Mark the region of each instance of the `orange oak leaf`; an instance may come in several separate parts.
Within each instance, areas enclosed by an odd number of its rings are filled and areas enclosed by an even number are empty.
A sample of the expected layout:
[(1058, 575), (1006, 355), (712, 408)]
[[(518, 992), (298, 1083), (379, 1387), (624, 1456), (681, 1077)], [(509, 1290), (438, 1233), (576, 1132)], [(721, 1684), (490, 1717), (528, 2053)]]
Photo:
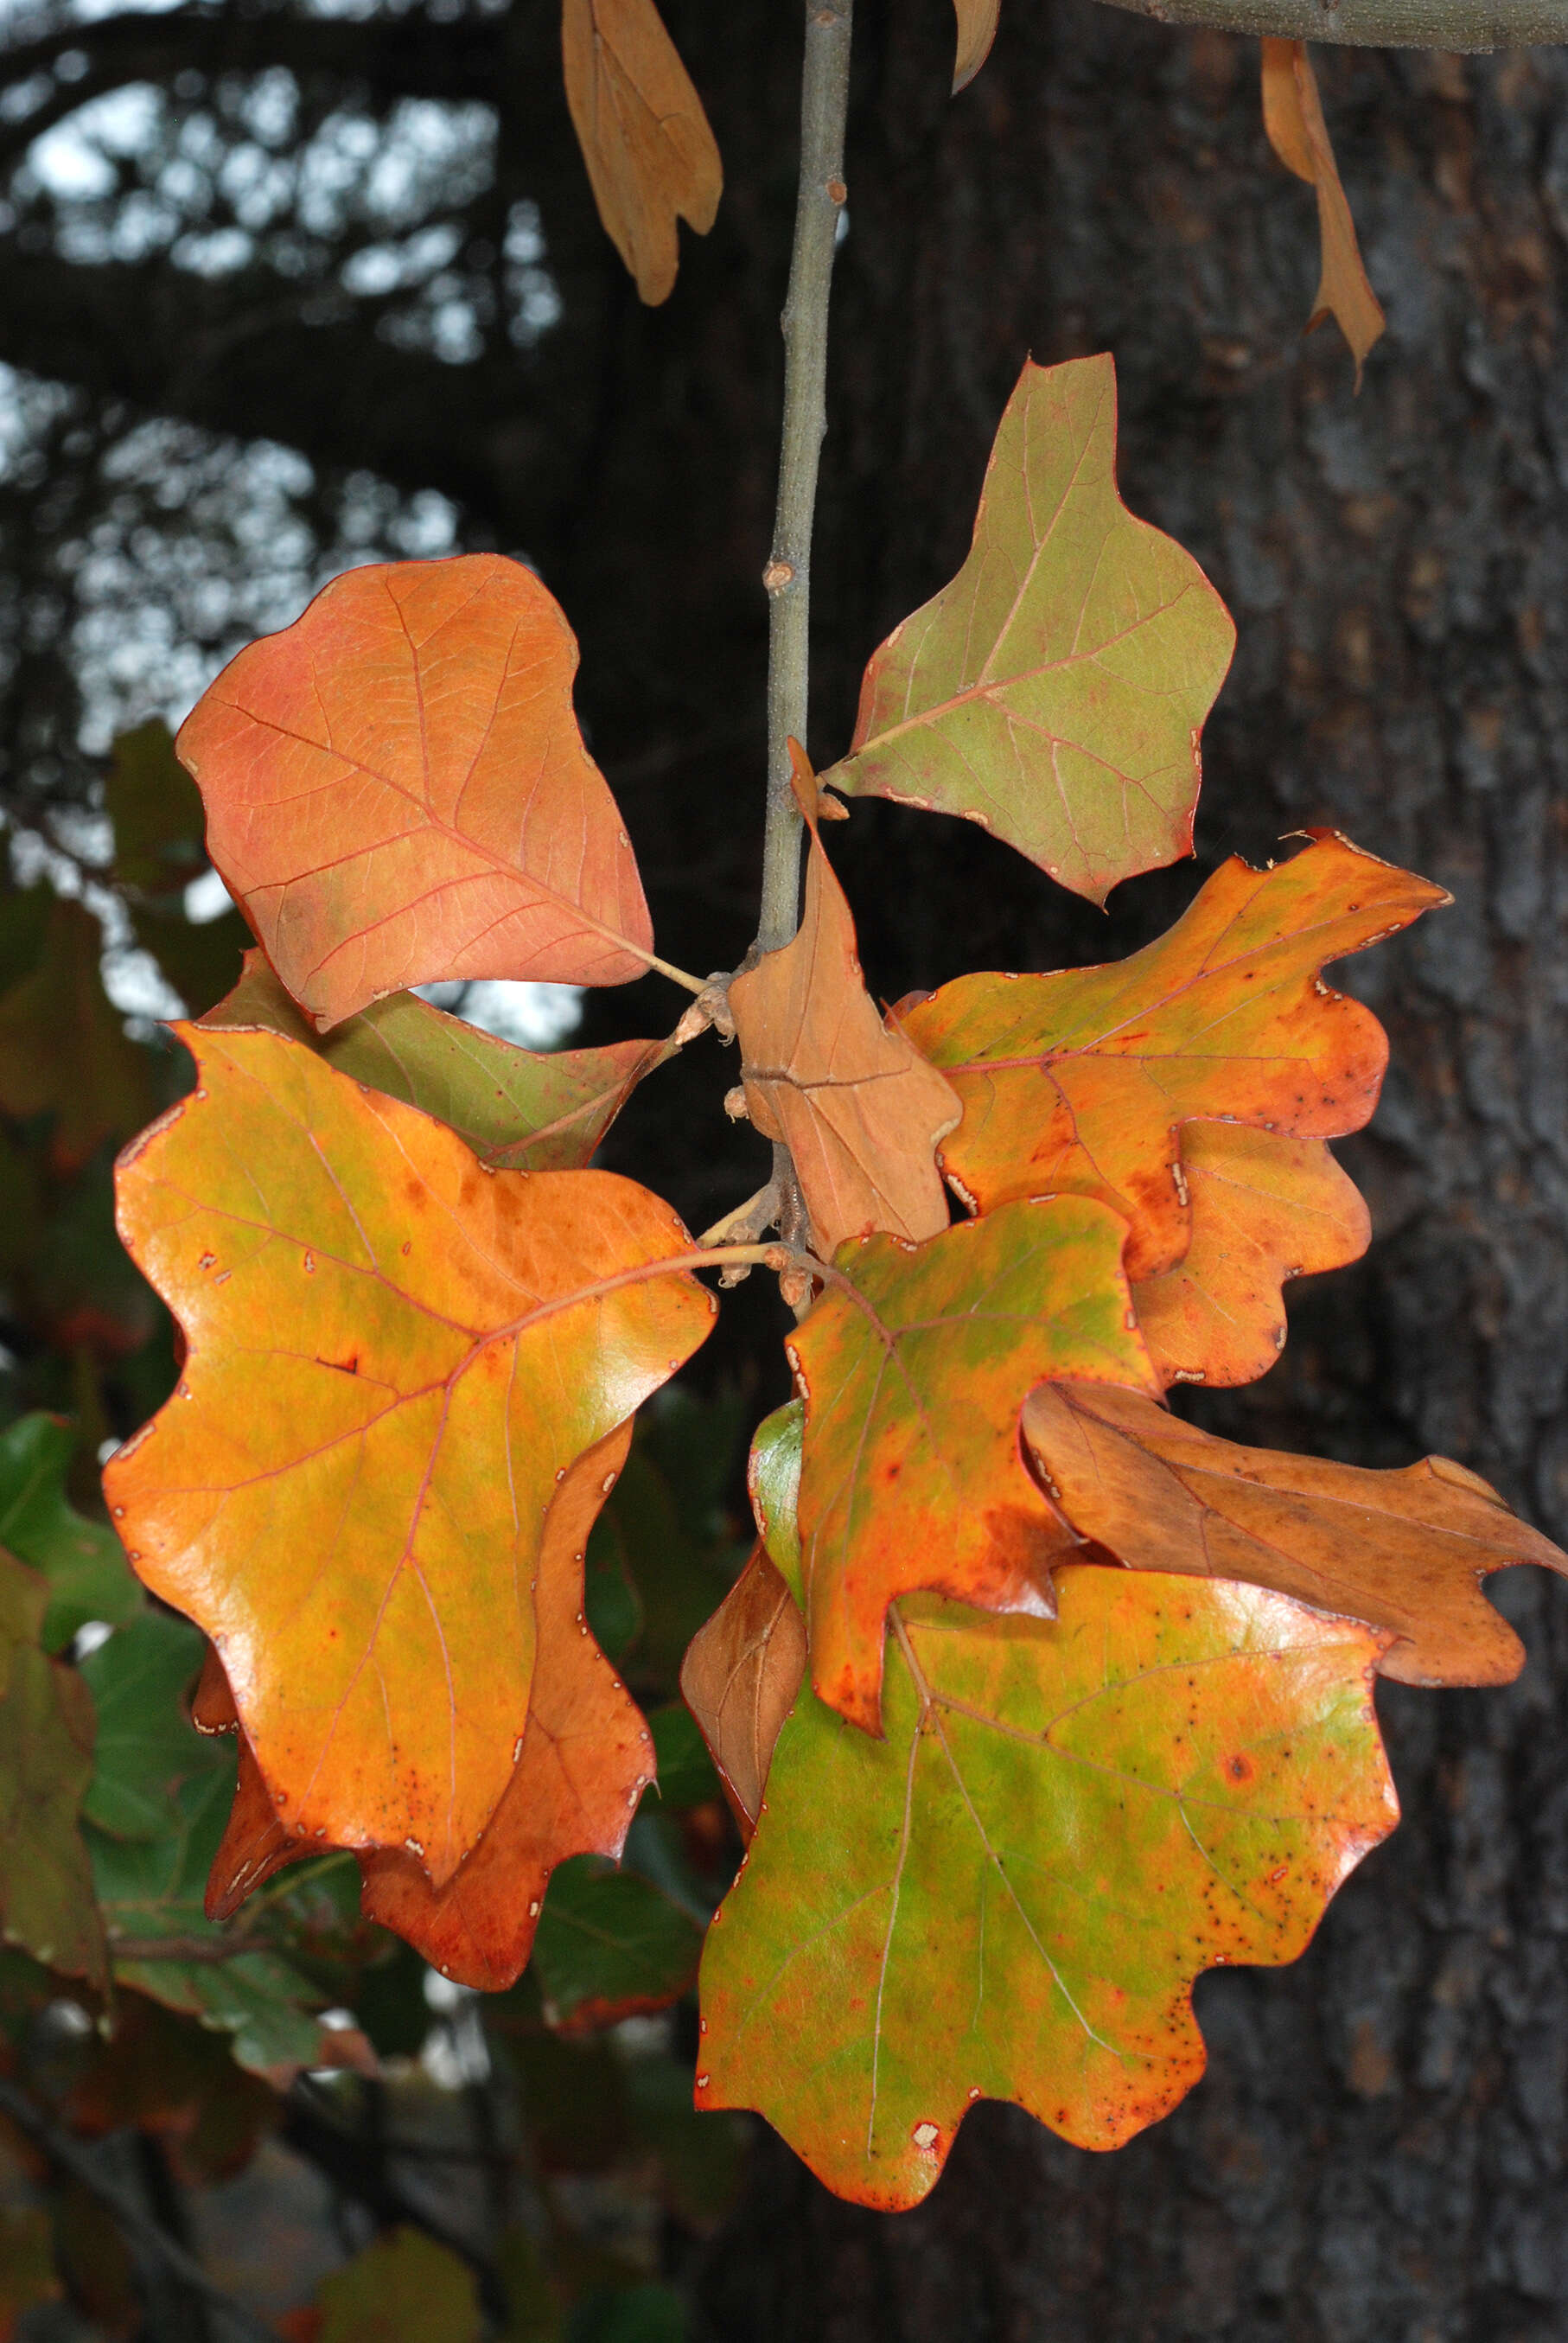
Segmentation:
[(804, 1621), (789, 1588), (760, 1542), (729, 1594), (689, 1644), (680, 1673), (680, 1690), (703, 1735), (744, 1836), (749, 1840), (759, 1815), (772, 1749), (802, 1683), (807, 1654)]
[(826, 778), (845, 795), (869, 794), (977, 821), (1068, 887), (1098, 903), (1125, 878), (1190, 853), (1201, 777), (1200, 734), (1229, 666), (1236, 632), (1222, 602), (1192, 557), (1124, 506), (1116, 483), (1116, 390), (1113, 360), (1102, 355), (1044, 368), (1027, 363), (1004, 415), (986, 474), (970, 552), (958, 576), (882, 642), (867, 666), (851, 751)]
[(1261, 872), (1231, 857), (1165, 936), (1121, 963), (1042, 975), (962, 977), (902, 1014), (909, 1036), (951, 1080), (964, 1103), (964, 1120), (941, 1145), (942, 1168), (973, 1211), (987, 1212), (1005, 1198), (1048, 1189), (1102, 1196), (1130, 1222), (1126, 1267), (1134, 1282), (1158, 1277), (1182, 1259), (1191, 1227), (1177, 1125), (1198, 1117), (1251, 1124), (1295, 1137), (1333, 1137), (1362, 1127), (1374, 1108), (1387, 1056), (1387, 1040), (1372, 1012), (1322, 983), (1322, 966), (1403, 929), (1423, 910), (1451, 900), (1443, 890), (1364, 853), (1335, 832), (1317, 832), (1302, 853)]
[(1322, 260), (1320, 283), (1306, 330), (1310, 331), (1332, 313), (1353, 355), (1358, 392), (1365, 357), (1384, 330), (1385, 317), (1368, 280), (1323, 116), (1314, 71), (1304, 42), (1264, 36), (1262, 43), (1261, 85), (1264, 128), (1276, 156), (1296, 176), (1314, 187), (1318, 204)]
[(217, 1647), (246, 1732), (288, 1832), (345, 1845), (409, 1845), (440, 1885), (473, 1846), (509, 1780), (535, 1675), (535, 1577), (548, 1505), (568, 1468), (667, 1379), (709, 1332), (717, 1302), (679, 1268), (690, 1242), (669, 1208), (631, 1182), (600, 1172), (488, 1173), (445, 1126), (337, 1073), (306, 1048), (267, 1032), (220, 1033), (176, 1028), (199, 1061), (198, 1089), (124, 1154), (119, 1172), (120, 1232), (183, 1327), (188, 1354), (177, 1394), (111, 1462), (105, 1481), (115, 1521), (145, 1584), (197, 1622)]
[(952, 89), (955, 96), (971, 82), (987, 59), (995, 38), (1000, 15), (1000, 0), (954, 0), (958, 26), (958, 45)]
[(678, 259), (678, 220), (684, 217), (698, 234), (706, 234), (714, 222), (722, 189), (721, 159), (699, 98), (651, 0), (563, 0), (563, 51), (567, 97), (602, 223), (648, 305), (662, 304), (674, 287)]
[(191, 1704), (191, 1720), (197, 1731), (211, 1737), (237, 1734), (237, 1774), (229, 1818), (209, 1871), (204, 1906), (208, 1920), (226, 1921), (265, 1880), (288, 1864), (322, 1852), (321, 1840), (301, 1838), (285, 1829), (248, 1741), (239, 1730), (238, 1715), (221, 1661), (209, 1643)]
[(559, 606), (530, 569), (495, 555), (355, 568), (331, 582), (292, 626), (247, 647), (217, 676), (182, 728), (176, 745), (206, 801), (207, 851), (288, 990), (323, 1031), (391, 990), (447, 978), (538, 979), (601, 986), (630, 980), (658, 963), (636, 862), (612, 797), (583, 745), (571, 705), (577, 644)]
[(307, 1043), (339, 1071), (444, 1121), (491, 1169), (559, 1170), (585, 1167), (634, 1087), (676, 1053), (676, 1041), (628, 1040), (595, 1048), (534, 1052), (477, 1029), (409, 992), (394, 993), (320, 1036), (302, 1015), (259, 950), (252, 950), (234, 990), (197, 1021), (206, 1030), (268, 1030)]
[(927, 1588), (990, 1610), (1051, 1613), (1050, 1566), (1077, 1549), (1027, 1468), (1019, 1443), (1020, 1410), (1033, 1384), (1063, 1373), (1158, 1388), (1134, 1322), (1121, 1262), (1126, 1224), (1104, 1204), (1082, 1197), (1018, 1200), (916, 1247), (882, 1235), (842, 1250), (827, 1289), (785, 1346), (806, 1406), (798, 1510), (813, 1682), (821, 1699), (871, 1735), (879, 1729), (886, 1610), (900, 1594)]
[(1532, 1562), (1568, 1576), (1568, 1557), (1513, 1513), (1485, 1481), (1446, 1459), (1431, 1457), (1398, 1472), (1234, 1445), (1175, 1419), (1138, 1392), (1053, 1382), (1032, 1393), (1022, 1415), (1025, 1443), (1069, 1522), (1132, 1568), (1251, 1583), (1391, 1633), (1397, 1638), (1378, 1663), (1382, 1674), (1419, 1685), (1510, 1683), (1523, 1664), (1524, 1651), (1513, 1631), (1479, 1592), (1481, 1579), (1505, 1565)]
[(429, 1963), (455, 1980), (485, 1990), (500, 1990), (514, 1982), (528, 1960), (549, 1874), (577, 1853), (618, 1857), (641, 1795), (656, 1773), (650, 1731), (582, 1619), (584, 1554), (592, 1524), (624, 1463), (631, 1437), (628, 1423), (578, 1460), (557, 1493), (547, 1521), (537, 1595), (538, 1653), (535, 1686), (515, 1770), (485, 1834), (445, 1887), (434, 1888), (421, 1865), (399, 1848), (361, 1854), (363, 1912), (408, 1939)]
[(733, 980), (728, 995), (743, 1055), (742, 1076), (749, 1118), (763, 1135), (789, 1144), (819, 1246), (828, 1254), (850, 1239), (879, 1230), (920, 1242), (947, 1227), (950, 1215), (936, 1158), (936, 1142), (957, 1124), (961, 1110), (956, 1092), (904, 1036), (881, 1020), (862, 981), (851, 912), (819, 841), (816, 781), (797, 743), (791, 742), (796, 797), (810, 835), (803, 919), (794, 940)]
[(1190, 1202), (1191, 1230), (1188, 1251), (1175, 1268), (1131, 1289), (1139, 1322), (1161, 1383), (1189, 1382), (1231, 1387), (1256, 1379), (1273, 1366), (1287, 1335), (1282, 1286), (1294, 1278), (1328, 1272), (1362, 1257), (1371, 1238), (1370, 1215), (1358, 1191), (1322, 1141), (1218, 1122), (1192, 1121), (1180, 1128), (1180, 1168)]

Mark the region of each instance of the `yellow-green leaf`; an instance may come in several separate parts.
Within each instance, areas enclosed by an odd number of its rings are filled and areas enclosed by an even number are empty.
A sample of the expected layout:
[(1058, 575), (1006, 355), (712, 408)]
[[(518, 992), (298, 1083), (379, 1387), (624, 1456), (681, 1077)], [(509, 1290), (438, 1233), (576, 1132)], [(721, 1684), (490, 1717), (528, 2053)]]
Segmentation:
[(1221, 599), (1191, 556), (1123, 506), (1116, 483), (1116, 394), (1113, 361), (1106, 355), (1043, 368), (1027, 362), (1001, 424), (985, 478), (970, 554), (958, 576), (881, 644), (867, 669), (850, 756), (822, 778), (845, 794), (873, 794), (976, 820), (1068, 887), (1099, 903), (1118, 881), (1189, 853), (1201, 773), (1198, 737), (1229, 667), (1235, 630)]
[(759, 2109), (836, 2192), (887, 2210), (913, 2205), (933, 2186), (964, 2113), (980, 2097), (1012, 2099), (1079, 2147), (1112, 2149), (1173, 2107), (1201, 2073), (1205, 2055), (1191, 2002), (1194, 1976), (1216, 1963), (1279, 1964), (1301, 1954), (1333, 1890), (1398, 1816), (1372, 1704), (1371, 1677), (1382, 1637), (1258, 1590), (1076, 1566), (1062, 1573), (1058, 1620), (992, 1617), (923, 1597), (900, 1606), (885, 1693), (885, 1741), (869, 1739), (806, 1693), (779, 1736), (764, 1812), (745, 1869), (711, 1926), (702, 1965), (698, 2106)]

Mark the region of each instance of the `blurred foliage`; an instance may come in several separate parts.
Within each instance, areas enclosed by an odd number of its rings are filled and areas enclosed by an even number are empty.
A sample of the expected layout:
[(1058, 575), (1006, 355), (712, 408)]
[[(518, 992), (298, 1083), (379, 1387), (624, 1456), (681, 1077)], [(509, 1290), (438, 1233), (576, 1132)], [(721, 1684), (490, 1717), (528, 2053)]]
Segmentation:
[[(683, 2257), (734, 2200), (749, 2135), (746, 2119), (692, 2112), (693, 1986), (702, 1932), (740, 1854), (704, 1746), (678, 1695), (684, 1644), (722, 1598), (745, 1556), (743, 1524), (727, 1509), (744, 1434), (739, 1403), (668, 1390), (648, 1410), (588, 1555), (591, 1623), (651, 1718), (660, 1778), (634, 1820), (623, 1865), (578, 1857), (551, 1880), (532, 1966), (508, 1995), (456, 1998), (402, 1943), (360, 1919), (354, 1858), (327, 1850), (276, 1875), (226, 1927), (206, 1920), (202, 1896), (236, 1781), (233, 1738), (198, 1735), (189, 1718), (204, 1638), (142, 1594), (96, 1493), (97, 1451), (136, 1428), (174, 1387), (178, 1344), (167, 1314), (123, 1255), (113, 1229), (114, 1151), (187, 1085), (187, 1061), (164, 1032), (116, 1009), (103, 985), (104, 930), (120, 918), (189, 1009), (206, 1009), (236, 975), (243, 932), (236, 914), (192, 926), (184, 890), (206, 872), (196, 799), (158, 722), (116, 741), (103, 784), (113, 850), (89, 900), (37, 883), (0, 897), (0, 1810), (42, 1815), (49, 1862), (31, 1825), (28, 1890), (0, 1863), (0, 1905), (13, 1944), (0, 1954), (0, 2069), (60, 2130), (95, 2154), (151, 2157), (165, 2195), (235, 2182), (279, 2136), (327, 2169), (339, 2194), (367, 2207), (381, 2233), (284, 2322), (297, 2343), (454, 2343), (485, 2335), (540, 2343), (665, 2343), (688, 2332), (677, 2280)], [(144, 2261), (92, 2189), (56, 2177), (1, 2120), (0, 2336), (62, 2294), (95, 2336), (152, 2334)], [(419, 2191), (381, 2186), (402, 2150), (414, 2172), (448, 2168), (474, 2238), (470, 2260), (422, 2218)], [(46, 1730), (78, 1751), (41, 1805), (25, 1748)]]

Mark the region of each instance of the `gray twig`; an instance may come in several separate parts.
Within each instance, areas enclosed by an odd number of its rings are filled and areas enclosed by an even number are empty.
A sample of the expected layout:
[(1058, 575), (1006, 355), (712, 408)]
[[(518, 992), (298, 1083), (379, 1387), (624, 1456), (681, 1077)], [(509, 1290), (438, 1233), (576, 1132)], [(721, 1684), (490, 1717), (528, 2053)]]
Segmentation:
[(158, 2258), (179, 2282), (226, 2320), (236, 2333), (259, 2343), (276, 2343), (276, 2330), (215, 2283), (186, 2248), (146, 2214), (131, 2193), (101, 2170), (92, 2156), (14, 2083), (0, 2077), (0, 2110), (37, 2147), (57, 2171), (75, 2180), (105, 2206), (127, 2239)]

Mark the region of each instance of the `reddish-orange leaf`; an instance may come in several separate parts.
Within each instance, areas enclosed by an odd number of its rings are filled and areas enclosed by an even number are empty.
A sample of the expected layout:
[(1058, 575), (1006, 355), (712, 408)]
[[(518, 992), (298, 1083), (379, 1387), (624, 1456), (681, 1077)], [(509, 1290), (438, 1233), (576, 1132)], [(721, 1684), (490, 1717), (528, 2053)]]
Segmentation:
[(798, 1507), (813, 1681), (821, 1698), (868, 1732), (878, 1733), (886, 1611), (900, 1594), (926, 1587), (992, 1610), (1050, 1613), (1050, 1568), (1077, 1549), (1023, 1463), (1019, 1413), (1033, 1383), (1063, 1373), (1155, 1386), (1120, 1264), (1125, 1224), (1104, 1205), (1083, 1198), (1050, 1197), (1013, 1202), (916, 1247), (879, 1235), (842, 1250), (828, 1289), (786, 1344), (807, 1407)]
[(1379, 1662), (1381, 1674), (1413, 1684), (1493, 1684), (1512, 1681), (1523, 1664), (1524, 1650), (1510, 1626), (1479, 1592), (1481, 1580), (1500, 1566), (1533, 1562), (1568, 1576), (1568, 1557), (1513, 1513), (1487, 1483), (1447, 1459), (1430, 1457), (1400, 1471), (1374, 1471), (1324, 1460), (1235, 1445), (1183, 1423), (1136, 1392), (1057, 1382), (1032, 1393), (1023, 1415), (1024, 1437), (1039, 1470), (1075, 1529), (1133, 1568), (1248, 1582), (1392, 1633), (1397, 1638)]
[(680, 1691), (702, 1732), (742, 1831), (748, 1840), (759, 1815), (772, 1748), (802, 1683), (807, 1653), (804, 1622), (791, 1592), (760, 1542), (728, 1597), (690, 1644), (680, 1671)]
[(1131, 1222), (1126, 1267), (1136, 1282), (1171, 1269), (1186, 1251), (1190, 1222), (1177, 1126), (1191, 1118), (1216, 1118), (1303, 1137), (1333, 1137), (1362, 1127), (1374, 1108), (1387, 1056), (1387, 1040), (1373, 1015), (1321, 982), (1322, 966), (1404, 928), (1424, 910), (1450, 900), (1443, 890), (1324, 832), (1292, 860), (1260, 872), (1233, 857), (1212, 876), (1168, 934), (1121, 963), (1043, 975), (962, 977), (903, 1014), (909, 1035), (950, 1078), (964, 1102), (964, 1121), (941, 1146), (942, 1167), (974, 1211), (1046, 1189), (1102, 1196)]
[(433, 1888), (420, 1864), (397, 1849), (362, 1855), (363, 1911), (412, 1942), (427, 1960), (458, 1982), (497, 1991), (513, 1983), (528, 1959), (550, 1871), (569, 1856), (587, 1852), (618, 1856), (641, 1795), (656, 1770), (649, 1730), (583, 1621), (583, 1563), (588, 1533), (628, 1454), (629, 1423), (578, 1460), (560, 1486), (547, 1521), (538, 1589), (538, 1657), (534, 1692), (516, 1770), (480, 1842), (444, 1888)]
[(1293, 1278), (1327, 1272), (1360, 1258), (1371, 1239), (1370, 1217), (1360, 1193), (1321, 1140), (1301, 1140), (1237, 1125), (1196, 1121), (1181, 1127), (1180, 1166), (1191, 1205), (1191, 1242), (1177, 1267), (1132, 1289), (1140, 1325), (1161, 1381), (1239, 1385), (1266, 1373), (1284, 1345), (1286, 1328), (1282, 1286)]
[(196, 1687), (191, 1700), (191, 1720), (197, 1731), (208, 1735), (223, 1735), (238, 1730), (238, 1715), (224, 1669), (215, 1648), (208, 1644)]
[(235, 1793), (227, 1825), (210, 1869), (204, 1906), (207, 1918), (217, 1923), (228, 1919), (265, 1881), (287, 1865), (323, 1852), (323, 1840), (303, 1837), (287, 1830), (279, 1820), (275, 1804), (248, 1741), (241, 1734), (238, 1743), (238, 1768)]
[(954, 96), (967, 86), (983, 65), (993, 44), (1000, 15), (1000, 0), (954, 0), (958, 26), (958, 44), (952, 88)]
[(741, 1048), (746, 1103), (754, 1125), (767, 1137), (789, 1144), (819, 1249), (830, 1255), (843, 1242), (877, 1230), (919, 1241), (947, 1228), (950, 1213), (936, 1161), (936, 1142), (958, 1122), (961, 1106), (953, 1090), (900, 1032), (884, 1024), (862, 982), (851, 912), (819, 841), (815, 779), (794, 742), (796, 797), (811, 834), (803, 920), (794, 940), (733, 980), (729, 996)]
[(200, 1064), (199, 1088), (122, 1158), (119, 1224), (133, 1254), (180, 1319), (189, 1354), (176, 1396), (111, 1463), (106, 1483), (116, 1521), (146, 1584), (197, 1621), (218, 1648), (245, 1730), (289, 1832), (349, 1846), (411, 1845), (439, 1885), (472, 1848), (510, 1778), (535, 1673), (534, 1582), (549, 1502), (574, 1461), (627, 1419), (705, 1337), (717, 1304), (689, 1276), (655, 1270), (687, 1254), (690, 1242), (670, 1209), (630, 1182), (599, 1172), (487, 1173), (445, 1126), (336, 1073), (305, 1047), (268, 1033), (179, 1028)]
[(632, 851), (607, 785), (583, 747), (571, 704), (578, 646), (559, 606), (530, 569), (495, 555), (356, 568), (331, 582), (292, 627), (247, 647), (214, 681), (181, 729), (176, 744), (206, 803), (208, 852), (288, 989), (323, 1031), (388, 991), (448, 977), (530, 979), (600, 985), (629, 981), (652, 963), (650, 924)]
[(1294, 175), (1314, 186), (1318, 202), (1322, 277), (1307, 327), (1309, 332), (1332, 313), (1353, 354), (1358, 391), (1364, 359), (1385, 328), (1385, 317), (1368, 280), (1323, 116), (1314, 72), (1304, 42), (1264, 36), (1261, 45), (1262, 109), (1266, 134), (1278, 157)]
[(661, 304), (673, 288), (678, 262), (678, 218), (684, 218), (699, 234), (707, 234), (716, 216), (723, 184), (720, 156), (699, 98), (651, 0), (564, 0), (563, 40), (566, 93), (602, 223), (633, 277), (644, 303)]

